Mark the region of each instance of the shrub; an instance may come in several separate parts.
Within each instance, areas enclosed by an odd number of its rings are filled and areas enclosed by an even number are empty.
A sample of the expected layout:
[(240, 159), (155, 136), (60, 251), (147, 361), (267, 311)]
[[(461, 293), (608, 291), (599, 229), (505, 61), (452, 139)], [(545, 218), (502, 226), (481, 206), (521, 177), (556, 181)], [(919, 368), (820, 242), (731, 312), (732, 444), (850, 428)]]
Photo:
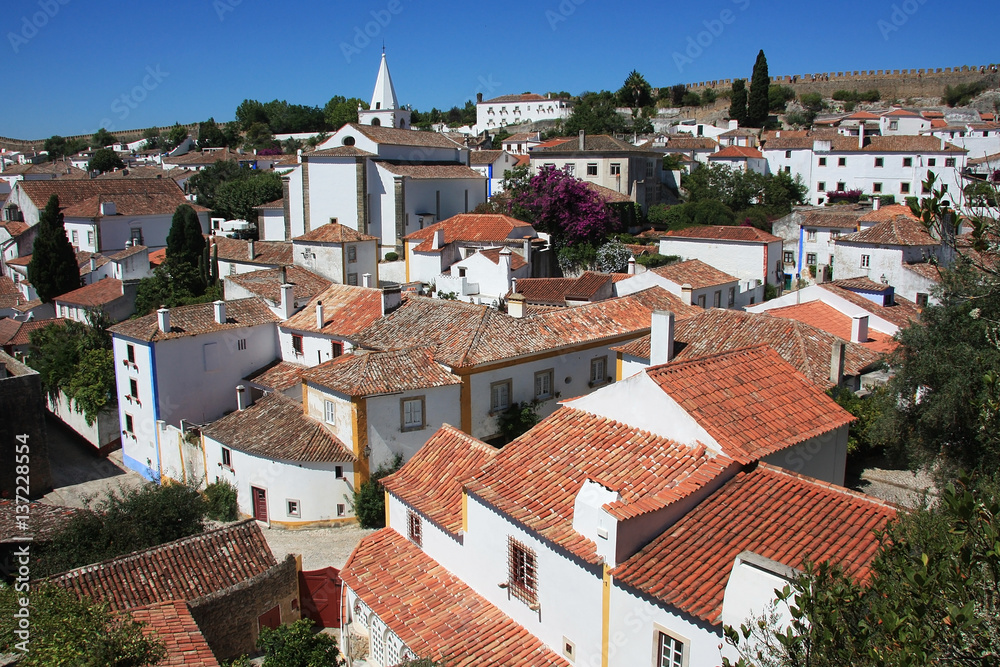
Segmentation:
[(595, 264), (597, 257), (597, 249), (592, 245), (588, 243), (576, 243), (576, 244), (565, 246), (559, 249), (557, 255), (558, 263), (561, 270), (565, 273), (588, 269)]
[(808, 271), (811, 277), (815, 279), (817, 275), (817, 266), (815, 265), (809, 265), (808, 267)]
[(333, 636), (323, 633), (312, 632), (313, 620), (303, 618), (291, 624), (283, 625), (273, 629), (265, 627), (261, 628), (257, 646), (264, 654), (263, 667), (323, 667), (343, 664), (340, 651)]
[(393, 251), (391, 251), (386, 253), (384, 258), (386, 262), (390, 262), (399, 261), (399, 254)]
[(650, 269), (674, 263), (681, 260), (680, 256), (674, 255), (664, 255), (657, 253), (652, 253), (647, 255), (641, 255), (636, 259), (636, 263)]
[(657, 229), (666, 229), (668, 225), (668, 212), (671, 208), (665, 204), (656, 204), (648, 208), (647, 221)]
[(963, 106), (968, 104), (971, 100), (982, 92), (987, 89), (987, 85), (983, 82), (975, 82), (973, 83), (962, 83), (955, 86), (946, 86), (942, 100), (948, 107)]
[(628, 266), (628, 261), (632, 256), (631, 251), (624, 245), (617, 241), (612, 241), (602, 245), (597, 251), (596, 260), (599, 271), (606, 273), (621, 273), (626, 271)]
[(206, 503), (207, 515), (210, 519), (227, 522), (236, 520), (238, 516), (237, 488), (227, 480), (220, 480), (207, 486), (204, 493)]
[(769, 283), (765, 283), (764, 288), (764, 301), (768, 301), (777, 297), (778, 295), (778, 291), (776, 286)]
[(538, 402), (534, 401), (519, 403), (515, 402), (506, 410), (499, 415), (497, 421), (498, 430), (504, 443), (508, 443), (529, 430), (538, 423), (539, 417), (537, 412)]
[(892, 205), (896, 203), (895, 195), (880, 195), (879, 198), (881, 206)]
[(848, 203), (858, 203), (862, 195), (862, 191), (857, 189), (852, 190), (842, 191), (827, 191), (827, 200), (829, 204)]
[(397, 454), (389, 465), (380, 465), (370, 478), (361, 484), (359, 489), (354, 493), (354, 506), (355, 514), (362, 528), (381, 528), (385, 526), (385, 492), (380, 480), (397, 471), (402, 466), (402, 456)]

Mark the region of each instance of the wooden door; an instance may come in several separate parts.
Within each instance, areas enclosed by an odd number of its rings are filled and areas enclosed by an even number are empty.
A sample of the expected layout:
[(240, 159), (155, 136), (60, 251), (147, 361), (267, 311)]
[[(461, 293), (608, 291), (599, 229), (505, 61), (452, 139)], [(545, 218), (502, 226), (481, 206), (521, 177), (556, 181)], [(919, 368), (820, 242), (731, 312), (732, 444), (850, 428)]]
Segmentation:
[(268, 521), (268, 517), (266, 491), (263, 489), (255, 487), (251, 487), (252, 498), (253, 502), (253, 511), (254, 517), (257, 521), (266, 522)]

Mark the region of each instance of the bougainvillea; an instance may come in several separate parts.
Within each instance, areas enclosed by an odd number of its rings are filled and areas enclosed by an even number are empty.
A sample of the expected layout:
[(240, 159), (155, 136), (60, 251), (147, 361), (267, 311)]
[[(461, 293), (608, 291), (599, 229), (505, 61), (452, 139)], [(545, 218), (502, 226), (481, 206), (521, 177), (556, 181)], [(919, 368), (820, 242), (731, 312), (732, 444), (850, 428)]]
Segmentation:
[(527, 188), (517, 193), (513, 204), (529, 211), (536, 229), (551, 234), (554, 239), (569, 245), (581, 242), (600, 242), (610, 233), (617, 231), (618, 221), (608, 208), (605, 200), (582, 181), (561, 170), (548, 166), (542, 168), (530, 180)]

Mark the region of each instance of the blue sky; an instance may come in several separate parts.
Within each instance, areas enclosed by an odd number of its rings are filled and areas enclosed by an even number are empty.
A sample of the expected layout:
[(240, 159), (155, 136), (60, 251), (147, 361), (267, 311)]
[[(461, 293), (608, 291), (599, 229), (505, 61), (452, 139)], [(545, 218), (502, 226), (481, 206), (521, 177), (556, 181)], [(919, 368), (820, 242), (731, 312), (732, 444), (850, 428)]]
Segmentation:
[(616, 90), (633, 68), (641, 72), (653, 86), (749, 75), (758, 50), (764, 48), (772, 75), (848, 70), (947, 67), (1000, 61), (995, 45), (1000, 3), (932, 0), (844, 0), (840, 3), (782, 0), (707, 0), (696, 2), (573, 0), (478, 2), (394, 0), (359, 2), (304, 0), (173, 0), (161, 2), (137, 0), (4, 0), (4, 37), (0, 49), (5, 95), (0, 107), (0, 135), (28, 139), (93, 132), (103, 123), (119, 130), (204, 120), (232, 120), (237, 105), (246, 98), (322, 106), (333, 94), (371, 98), (383, 39), (399, 100), (421, 110), (459, 105), (483, 91), (486, 97), (521, 92)]

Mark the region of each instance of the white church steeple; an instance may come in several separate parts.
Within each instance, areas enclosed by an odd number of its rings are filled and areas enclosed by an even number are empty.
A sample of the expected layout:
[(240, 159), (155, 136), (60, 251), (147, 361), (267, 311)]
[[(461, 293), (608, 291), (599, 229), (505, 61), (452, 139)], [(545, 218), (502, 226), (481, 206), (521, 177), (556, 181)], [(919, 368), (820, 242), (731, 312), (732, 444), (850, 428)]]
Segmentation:
[(359, 110), (359, 123), (367, 125), (392, 127), (406, 129), (410, 129), (410, 111), (399, 106), (387, 63), (384, 48), (369, 110)]

